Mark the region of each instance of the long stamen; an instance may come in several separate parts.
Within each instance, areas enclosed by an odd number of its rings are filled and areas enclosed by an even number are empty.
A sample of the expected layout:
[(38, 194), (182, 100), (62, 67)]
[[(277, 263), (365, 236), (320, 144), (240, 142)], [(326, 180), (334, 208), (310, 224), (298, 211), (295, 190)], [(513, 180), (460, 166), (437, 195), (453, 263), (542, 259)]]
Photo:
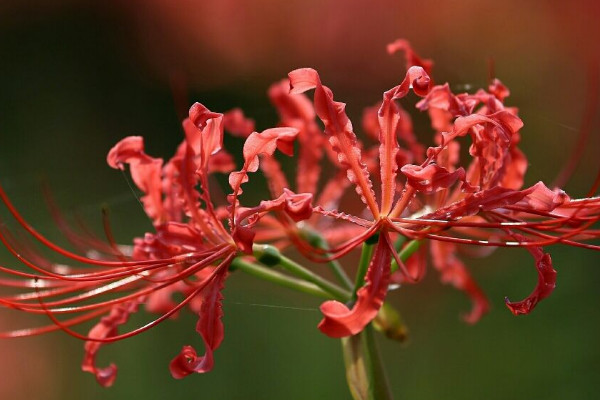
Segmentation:
[(234, 256), (235, 255), (231, 255), (218, 266), (213, 274), (198, 285), (198, 287), (190, 294), (184, 298), (181, 302), (158, 318), (138, 328), (123, 334), (111, 336), (106, 338), (95, 338), (80, 334), (72, 330), (56, 318), (51, 310), (47, 309), (44, 305), (43, 301), (40, 298), (40, 305), (46, 312), (46, 314), (61, 330), (74, 337), (82, 340), (105, 343), (109, 343), (135, 336), (148, 330), (169, 318), (180, 310), (194, 298), (213, 280), (216, 275), (217, 270), (219, 270), (230, 263)]
[[(145, 265), (150, 265), (156, 262), (152, 260), (134, 261), (125, 262), (121, 261), (103, 261), (81, 256), (71, 252), (58, 246), (49, 240), (44, 236), (38, 232), (30, 225), (26, 221), (17, 210), (9, 199), (1, 185), (0, 186), (0, 198), (18, 223), (38, 241), (50, 249), (68, 258), (87, 264), (99, 266), (120, 266), (124, 267), (128, 266)], [(174, 262), (177, 257), (173, 257)]]

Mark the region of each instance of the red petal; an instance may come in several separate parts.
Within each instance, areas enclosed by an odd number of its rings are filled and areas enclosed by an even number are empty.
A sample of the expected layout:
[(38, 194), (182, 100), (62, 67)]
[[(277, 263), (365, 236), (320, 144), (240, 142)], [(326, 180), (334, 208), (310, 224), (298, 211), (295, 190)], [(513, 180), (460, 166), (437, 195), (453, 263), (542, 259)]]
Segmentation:
[(414, 50), (411, 45), (407, 40), (403, 39), (397, 39), (397, 40), (387, 45), (387, 52), (390, 54), (400, 51), (405, 52), (406, 62), (406, 68), (408, 69), (413, 66), (418, 66), (423, 68), (428, 75), (431, 75), (433, 65), (433, 61), (430, 59), (422, 59)]
[(288, 79), (284, 79), (279, 82), (274, 84), (269, 88), (268, 93), (270, 100), (276, 108), (283, 122), (287, 123), (291, 120), (299, 119), (305, 122), (313, 121), (315, 117), (315, 111), (310, 101), (305, 95), (299, 94), (294, 94), (290, 93), (290, 83)]
[(139, 136), (129, 136), (118, 142), (109, 152), (107, 158), (107, 162), (110, 167), (117, 169), (124, 169), (123, 164), (132, 162), (133, 161), (139, 161), (144, 160), (149, 161), (149, 157), (144, 152), (144, 146), (143, 137)]
[(516, 146), (512, 146), (510, 150), (510, 158), (506, 160), (506, 169), (502, 178), (501, 184), (504, 187), (517, 190), (523, 186), (525, 173), (527, 172), (528, 162), (526, 156)]
[[(109, 315), (105, 316), (90, 331), (88, 335), (90, 338), (105, 339), (118, 334), (118, 326), (127, 322), (131, 313), (137, 312), (139, 301), (129, 301), (112, 307)], [(95, 341), (86, 341), (84, 348), (86, 353), (82, 364), (82, 370), (94, 374), (98, 383), (104, 387), (108, 387), (112, 385), (116, 378), (117, 369), (116, 365), (111, 363), (108, 367), (98, 368), (95, 363), (96, 354), (104, 343)]]
[(463, 168), (460, 168), (452, 172), (436, 164), (430, 164), (425, 167), (410, 164), (402, 167), (401, 171), (407, 178), (407, 182), (418, 191), (428, 194), (436, 192), (443, 189), (446, 189), (453, 185), (457, 180), (464, 181), (465, 177), (465, 172)]
[[(257, 222), (264, 215), (269, 212), (283, 212), (296, 222), (302, 221), (311, 217), (313, 209), (312, 204), (312, 194), (308, 193), (296, 194), (285, 187), (282, 195), (275, 200), (265, 201), (261, 201), (257, 207), (251, 208), (238, 209), (238, 213), (236, 217), (237, 224), (233, 236), (240, 249), (248, 254), (252, 254), (252, 246), (254, 238), (254, 231), (249, 228)], [(245, 220), (249, 222), (244, 225)]]
[(221, 319), (223, 314), (221, 301), (223, 298), (221, 292), (224, 286), (224, 282), (227, 272), (227, 268), (222, 268), (215, 276), (213, 282), (202, 291), (202, 304), (196, 330), (201, 335), (205, 348), (205, 354), (199, 357), (193, 347), (189, 346), (184, 346), (180, 354), (173, 359), (170, 364), (170, 370), (173, 378), (180, 379), (192, 373), (202, 373), (209, 372), (213, 367), (214, 362), (213, 353), (220, 345), (223, 339), (224, 335), (223, 325)]
[(508, 206), (513, 205), (519, 202), (529, 194), (535, 190), (535, 186), (527, 189), (519, 191), (503, 188), (498, 186), (493, 188), (477, 192), (471, 195), (466, 198), (439, 209), (432, 213), (423, 216), (422, 219), (431, 219), (452, 220), (463, 216), (474, 215), (481, 211), (487, 211)]
[(270, 100), (277, 109), (280, 116), (282, 126), (287, 126), (299, 128), (298, 139), (300, 146), (297, 164), (296, 183), (297, 183), (296, 190), (300, 192), (308, 192), (312, 193), (316, 192), (316, 188), (321, 168), (320, 161), (323, 155), (323, 144), (325, 137), (321, 130), (315, 122), (315, 113), (313, 105), (305, 95), (301, 94), (293, 94), (289, 93), (290, 84), (288, 79), (284, 79), (270, 87), (268, 92)]
[(470, 298), (472, 302), (472, 310), (467, 314), (463, 315), (464, 320), (469, 323), (474, 323), (478, 321), (482, 315), (488, 312), (490, 306), (488, 300), (483, 292), (471, 277), (465, 266), (456, 256), (456, 246), (451, 243), (436, 241), (432, 241), (430, 246), (433, 264), (436, 269), (440, 272), (442, 282), (451, 284), (456, 288), (465, 292)]
[(234, 108), (224, 114), (224, 129), (234, 136), (246, 138), (254, 131), (255, 127), (255, 123), (253, 119), (246, 118), (242, 110), (238, 108)]
[(357, 293), (358, 298), (351, 311), (346, 305), (334, 300), (324, 302), (320, 308), (324, 316), (318, 327), (322, 332), (331, 337), (338, 338), (354, 335), (362, 331), (366, 325), (374, 319), (385, 299), (390, 276), (390, 268), (391, 252), (384, 232), (382, 232), (365, 278), (366, 283)]
[(272, 156), (264, 156), (260, 162), (260, 166), (264, 176), (267, 181), (271, 195), (271, 197), (276, 197), (280, 196), (283, 192), (285, 188), (289, 187), (289, 184), (282, 170), (279, 162)]
[(234, 195), (236, 196), (242, 193), (240, 186), (248, 180), (247, 172), (256, 172), (259, 166), (259, 154), (272, 155), (276, 148), (288, 155), (293, 155), (293, 142), (298, 132), (296, 128), (281, 127), (283, 128), (276, 128), (268, 129), (260, 133), (254, 132), (247, 138), (243, 148), (243, 152), (245, 163), (241, 171), (231, 173), (229, 177), (229, 183), (234, 191)]
[(194, 155), (199, 156), (200, 160), (196, 167), (206, 170), (211, 155), (215, 154), (222, 148), (223, 136), (223, 114), (211, 112), (203, 105), (199, 103), (195, 103), (190, 109), (188, 118), (183, 121), (183, 125), (188, 145), (193, 151)]
[(552, 211), (556, 208), (566, 203), (569, 199), (568, 195), (563, 190), (557, 189), (553, 191), (546, 187), (541, 181), (537, 183), (529, 189), (534, 189), (519, 203), (524, 203), (525, 206), (534, 210), (546, 212)]
[(322, 85), (318, 74), (315, 70), (308, 68), (293, 70), (288, 75), (290, 79), (291, 93), (300, 93), (315, 88), (314, 103), (316, 113), (325, 125), (325, 132), (333, 149), (337, 153), (339, 162), (346, 171), (348, 179), (356, 185), (356, 191), (363, 202), (367, 205), (374, 216), (379, 216), (379, 210), (372, 187), (372, 183), (367, 168), (361, 157), (361, 151), (356, 136), (353, 131), (352, 125), (345, 112), (345, 103), (333, 101), (333, 95), (330, 89)]
[(154, 158), (147, 155), (144, 151), (143, 137), (132, 136), (124, 139), (117, 143), (109, 152), (107, 159), (109, 166), (116, 168), (123, 169), (123, 164), (128, 163), (130, 166), (131, 175), (134, 182), (146, 195), (141, 198), (145, 210), (150, 218), (157, 222), (161, 219), (163, 211), (161, 177), (163, 160), (159, 158)]
[(215, 172), (224, 173), (228, 173), (235, 169), (236, 166), (233, 157), (223, 149), (209, 158), (208, 171), (210, 173)]
[(395, 192), (396, 173), (398, 166), (396, 162), (396, 157), (399, 148), (397, 140), (398, 125), (402, 116), (401, 110), (395, 102), (397, 100), (406, 96), (411, 86), (417, 95), (426, 95), (429, 89), (430, 78), (421, 67), (410, 67), (410, 68), (401, 84), (391, 89), (384, 93), (383, 100), (378, 113), (379, 137), (380, 144), (379, 149), (380, 169), (380, 173), (382, 185), (382, 198), (381, 213), (388, 214), (391, 210)]
[(427, 110), (438, 109), (446, 111), (450, 113), (451, 117), (466, 116), (472, 113), (473, 108), (476, 104), (472, 101), (464, 101), (452, 93), (447, 83), (445, 84), (436, 86), (431, 89), (426, 97), (417, 104), (417, 108), (421, 110)]
[(309, 68), (301, 68), (293, 71), (288, 74), (290, 81), (290, 94), (298, 94), (303, 93), (309, 90), (314, 89), (318, 86), (321, 85), (319, 76), (316, 70)]
[(505, 299), (506, 304), (509, 309), (514, 315), (527, 314), (533, 310), (539, 301), (549, 296), (555, 288), (556, 280), (556, 272), (553, 268), (551, 258), (548, 253), (544, 253), (542, 249), (538, 247), (527, 248), (534, 258), (538, 274), (538, 282), (532, 293), (524, 300), (517, 302), (510, 302), (508, 298)]
[(510, 91), (509, 90), (500, 80), (496, 79), (494, 79), (490, 84), (488, 87), (488, 91), (492, 94), (499, 100), (503, 103), (504, 99), (510, 95)]

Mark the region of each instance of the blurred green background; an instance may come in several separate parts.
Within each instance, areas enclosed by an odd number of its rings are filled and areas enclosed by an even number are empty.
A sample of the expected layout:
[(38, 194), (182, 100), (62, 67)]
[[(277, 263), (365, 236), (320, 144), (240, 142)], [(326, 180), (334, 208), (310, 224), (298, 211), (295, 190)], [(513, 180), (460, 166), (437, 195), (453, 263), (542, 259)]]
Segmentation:
[[(436, 82), (451, 81), (456, 89), (486, 85), (488, 58), (494, 58), (496, 74), (513, 91), (507, 103), (519, 107), (524, 121), (523, 147), (531, 163), (527, 182), (552, 181), (569, 155), (583, 112), (587, 87), (586, 67), (598, 56), (599, 8), (596, 2), (505, 1), (501, 2), (369, 1), (140, 1), (81, 2), (3, 1), (0, 5), (0, 181), (24, 215), (43, 233), (61, 242), (41, 196), (41, 180), (48, 180), (60, 206), (68, 212), (78, 211), (91, 226), (100, 228), (102, 203), (110, 205), (114, 230), (120, 242), (129, 243), (151, 227), (122, 176), (106, 166), (105, 157), (111, 146), (126, 135), (144, 135), (149, 154), (168, 158), (182, 138), (178, 113), (170, 88), (175, 81), (189, 90), (189, 101), (200, 101), (217, 112), (240, 105), (262, 130), (277, 121), (266, 97), (266, 87), (296, 67), (315, 66), (340, 101), (348, 101), (348, 113), (358, 128), (362, 108), (372, 104), (402, 77), (403, 60), (385, 55), (385, 44), (400, 36), (411, 40), (420, 54), (434, 59)], [(526, 296), (537, 280), (528, 252), (501, 250), (487, 258), (467, 262), (494, 305), (491, 313), (475, 326), (465, 325), (457, 315), (470, 307), (464, 295), (438, 282), (435, 271), (431, 271), (424, 282), (389, 294), (409, 325), (411, 340), (405, 345), (379, 340), (396, 399), (451, 399), (594, 398), (600, 389), (600, 308), (600, 254), (589, 251), (557, 247), (550, 250), (559, 276), (556, 291), (529, 316), (513, 317), (503, 304), (504, 295), (516, 300)], [(217, 353), (213, 372), (176, 381), (169, 374), (168, 363), (184, 344), (202, 345), (194, 329), (196, 318), (188, 312), (142, 335), (101, 349), (99, 363), (116, 362), (121, 370), (113, 388), (101, 389), (90, 374), (79, 372), (84, 344), (63, 334), (0, 342), (0, 399), (154, 399), (194, 397), (208, 399), (348, 399), (339, 343), (318, 332), (319, 302), (235, 273), (227, 282), (224, 302), (226, 339)], [(584, 194), (594, 178), (599, 164), (600, 127), (596, 117), (592, 138), (567, 191), (575, 196)], [(44, 319), (32, 320), (17, 313), (1, 310), (1, 330), (45, 323)], [(5, 250), (0, 253), (1, 265), (17, 265)], [(420, 137), (429, 144), (429, 128), (420, 126)], [(133, 321), (141, 324), (150, 316), (140, 313)]]

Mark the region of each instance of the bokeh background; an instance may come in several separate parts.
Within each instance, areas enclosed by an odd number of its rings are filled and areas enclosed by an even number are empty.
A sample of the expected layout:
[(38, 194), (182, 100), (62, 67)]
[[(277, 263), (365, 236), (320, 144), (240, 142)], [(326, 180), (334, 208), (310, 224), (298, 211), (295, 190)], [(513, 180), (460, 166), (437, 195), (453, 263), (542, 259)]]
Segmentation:
[[(493, 57), (496, 74), (513, 92), (507, 103), (518, 106), (524, 121), (523, 146), (530, 160), (528, 183), (553, 180), (574, 145), (589, 90), (588, 66), (599, 56), (600, 8), (596, 1), (402, 1), (314, 0), (190, 1), (143, 0), (94, 2), (5, 0), (0, 3), (0, 181), (26, 217), (41, 231), (60, 242), (41, 195), (41, 181), (49, 181), (58, 203), (69, 213), (78, 212), (92, 227), (100, 227), (100, 206), (109, 205), (117, 238), (125, 244), (151, 227), (122, 176), (105, 165), (106, 151), (127, 134), (145, 135), (148, 153), (169, 158), (182, 137), (179, 120), (185, 103), (198, 100), (219, 112), (240, 105), (262, 130), (277, 121), (266, 97), (266, 87), (296, 67), (315, 66), (339, 99), (348, 102), (348, 111), (358, 127), (362, 108), (377, 101), (383, 91), (399, 82), (405, 68), (401, 57), (387, 57), (384, 45), (400, 36), (409, 39), (423, 56), (435, 59), (435, 81), (451, 81), (455, 90), (486, 85), (489, 59)], [(593, 398), (600, 389), (600, 254), (558, 246), (551, 251), (558, 273), (558, 289), (529, 316), (513, 317), (503, 305), (504, 296), (524, 298), (535, 285), (536, 273), (526, 251), (498, 251), (491, 257), (468, 262), (493, 304), (492, 312), (474, 327), (464, 324), (457, 316), (470, 306), (463, 295), (439, 283), (433, 270), (419, 286), (403, 288), (389, 296), (410, 326), (410, 341), (405, 345), (379, 340), (396, 398), (449, 399)], [(226, 339), (217, 353), (213, 372), (176, 381), (169, 376), (168, 363), (184, 344), (202, 345), (194, 330), (195, 316), (186, 314), (135, 338), (103, 348), (100, 363), (116, 362), (121, 369), (115, 386), (109, 389), (98, 387), (92, 375), (81, 373), (82, 343), (61, 333), (0, 343), (0, 399), (156, 399), (193, 397), (211, 399), (348, 399), (339, 343), (320, 334), (316, 327), (320, 317), (316, 301), (235, 273), (227, 282), (224, 300)], [(600, 164), (600, 124), (595, 116), (591, 139), (567, 190), (574, 195), (585, 194)], [(45, 323), (0, 309), (0, 330)], [(0, 255), (2, 265), (16, 265), (4, 250)], [(422, 125), (419, 136), (428, 144), (430, 131)], [(147, 316), (139, 315), (133, 321), (141, 324)]]

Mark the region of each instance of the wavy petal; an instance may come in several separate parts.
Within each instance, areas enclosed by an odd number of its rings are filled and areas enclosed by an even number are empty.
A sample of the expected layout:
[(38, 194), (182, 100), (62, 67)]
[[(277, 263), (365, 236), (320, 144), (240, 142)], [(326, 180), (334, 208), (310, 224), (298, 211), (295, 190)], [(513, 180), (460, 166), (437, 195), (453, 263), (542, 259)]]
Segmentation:
[(419, 56), (414, 50), (411, 45), (410, 42), (404, 39), (398, 39), (393, 42), (387, 45), (387, 51), (390, 55), (400, 51), (405, 54), (406, 62), (406, 68), (408, 69), (414, 66), (422, 67), (427, 74), (431, 75), (432, 70), (434, 62), (430, 59), (424, 59)]
[(375, 318), (385, 299), (390, 276), (390, 268), (391, 252), (384, 231), (380, 237), (365, 278), (366, 285), (357, 291), (357, 301), (351, 309), (336, 300), (325, 301), (320, 308), (325, 317), (318, 326), (321, 331), (330, 337), (339, 338), (357, 334), (370, 322)]
[[(283, 212), (295, 222), (299, 222), (310, 218), (313, 212), (312, 201), (312, 194), (306, 193), (296, 194), (284, 187), (282, 194), (278, 198), (273, 200), (261, 201), (258, 207), (239, 209), (236, 218), (237, 224), (233, 236), (239, 248), (246, 253), (251, 254), (255, 234), (251, 227), (255, 224), (266, 214), (270, 212)], [(247, 224), (243, 223), (247, 220)]]
[(504, 187), (517, 190), (523, 186), (524, 181), (524, 177), (528, 167), (528, 160), (522, 151), (515, 146), (510, 148), (510, 157), (505, 162), (505, 169), (501, 184)]
[(451, 117), (467, 116), (467, 115), (471, 114), (476, 103), (471, 99), (462, 99), (451, 92), (448, 83), (447, 84), (434, 86), (423, 100), (417, 103), (416, 107), (422, 111), (426, 110), (437, 109), (447, 111)]
[(263, 174), (266, 180), (272, 197), (278, 197), (283, 193), (284, 189), (290, 187), (286, 177), (281, 168), (280, 164), (275, 157), (271, 156), (264, 156), (260, 162), (260, 167)]
[(362, 201), (367, 205), (374, 216), (379, 216), (379, 208), (376, 201), (369, 173), (366, 164), (362, 161), (360, 148), (351, 123), (345, 112), (345, 103), (333, 101), (333, 95), (330, 89), (322, 85), (317, 71), (310, 68), (301, 68), (288, 73), (292, 94), (302, 93), (308, 90), (315, 89), (314, 101), (315, 111), (325, 126), (325, 132), (333, 149), (337, 154), (339, 162), (346, 171), (348, 179), (355, 184), (355, 188)]
[[(130, 315), (138, 310), (139, 301), (129, 301), (112, 307), (109, 314), (101, 319), (90, 331), (88, 337), (96, 339), (105, 339), (118, 334), (118, 326), (127, 322)], [(108, 367), (98, 368), (95, 361), (97, 353), (104, 343), (95, 341), (87, 341), (84, 346), (85, 352), (85, 356), (82, 365), (82, 370), (94, 374), (98, 383), (105, 387), (111, 386), (115, 382), (117, 371), (117, 366), (111, 363)]]
[(463, 319), (469, 323), (476, 323), (484, 314), (488, 312), (490, 307), (488, 299), (470, 275), (465, 266), (456, 256), (456, 245), (450, 243), (435, 241), (431, 241), (430, 247), (431, 251), (433, 265), (440, 273), (440, 278), (442, 282), (451, 284), (456, 288), (465, 292), (471, 300), (472, 304), (471, 312), (463, 315)]
[(407, 178), (407, 182), (418, 191), (427, 194), (434, 193), (441, 190), (446, 189), (453, 185), (457, 180), (465, 182), (465, 172), (462, 167), (452, 172), (436, 164), (430, 164), (425, 167), (410, 164), (402, 167), (401, 171)]
[(518, 302), (511, 302), (507, 297), (505, 300), (507, 306), (514, 315), (527, 314), (533, 310), (539, 301), (549, 296), (555, 288), (556, 282), (556, 270), (553, 269), (550, 255), (543, 252), (542, 248), (538, 247), (527, 248), (534, 258), (538, 276), (538, 281), (532, 293), (523, 300)]
[(213, 353), (220, 345), (224, 336), (224, 331), (221, 319), (223, 315), (222, 306), (221, 302), (223, 298), (222, 293), (227, 272), (227, 268), (223, 268), (216, 273), (213, 282), (202, 291), (202, 303), (198, 322), (196, 328), (197, 332), (201, 335), (205, 348), (205, 354), (199, 357), (192, 346), (184, 346), (180, 354), (173, 359), (170, 364), (170, 370), (173, 378), (180, 379), (192, 373), (202, 373), (209, 372), (213, 367), (214, 362)]
[(519, 203), (516, 205), (522, 205), (533, 210), (547, 212), (551, 211), (569, 201), (569, 196), (564, 191), (559, 189), (551, 190), (541, 181), (531, 187), (532, 191)]
[(225, 112), (223, 121), (224, 125), (224, 129), (232, 135), (238, 137), (247, 138), (255, 129), (255, 122), (251, 118), (246, 118), (242, 110), (238, 108), (231, 109), (233, 110)]
[(108, 164), (113, 168), (124, 170), (124, 164), (129, 164), (132, 178), (137, 187), (145, 193), (141, 200), (148, 215), (155, 223), (160, 221), (163, 213), (162, 190), (161, 176), (163, 161), (162, 159), (149, 156), (144, 152), (144, 145), (143, 138), (138, 136), (130, 136), (117, 143), (109, 152), (107, 159)]
[(268, 129), (260, 133), (254, 132), (248, 137), (243, 147), (244, 163), (242, 170), (231, 173), (229, 177), (229, 183), (233, 191), (234, 198), (243, 192), (240, 185), (248, 181), (248, 172), (257, 172), (259, 165), (259, 154), (273, 155), (276, 148), (287, 155), (293, 155), (293, 141), (295, 140), (298, 130), (294, 128), (283, 127), (281, 128), (274, 128)]
[(200, 163), (199, 168), (205, 168), (208, 164), (210, 156), (217, 153), (222, 148), (223, 138), (223, 114), (213, 112), (200, 103), (194, 103), (189, 110), (189, 118), (185, 119), (183, 123), (187, 143), (193, 151), (195, 155), (200, 156)]
[(290, 82), (288, 79), (284, 79), (270, 86), (268, 91), (268, 95), (271, 102), (276, 108), (281, 120), (285, 123), (290, 122), (288, 121), (299, 119), (305, 122), (313, 121), (315, 117), (315, 113), (314, 108), (307, 96), (300, 94), (296, 94), (290, 93)]
[(445, 207), (440, 208), (432, 213), (422, 216), (423, 219), (433, 219), (450, 220), (469, 215), (474, 215), (481, 211), (488, 211), (516, 204), (530, 194), (535, 190), (535, 186), (519, 191), (503, 188), (497, 185), (497, 187), (476, 192), (464, 199), (451, 204)]
[(404, 79), (401, 84), (385, 92), (381, 106), (378, 112), (379, 138), (380, 144), (379, 148), (380, 170), (382, 193), (381, 213), (387, 215), (391, 210), (396, 190), (395, 191), (396, 174), (398, 166), (396, 162), (396, 158), (399, 148), (397, 138), (398, 125), (402, 116), (401, 108), (394, 102), (406, 96), (411, 88), (418, 95), (422, 96), (426, 95), (429, 89), (430, 78), (421, 67), (413, 66), (408, 70)]
[(296, 191), (315, 193), (321, 169), (320, 162), (323, 156), (323, 145), (326, 137), (316, 123), (314, 107), (305, 94), (290, 94), (290, 83), (287, 78), (271, 85), (268, 92), (271, 102), (277, 109), (283, 126), (295, 127), (299, 129), (298, 140), (300, 144), (296, 175)]
[(503, 102), (506, 97), (510, 96), (510, 90), (498, 79), (494, 78), (488, 87), (488, 91), (496, 97), (499, 101)]

